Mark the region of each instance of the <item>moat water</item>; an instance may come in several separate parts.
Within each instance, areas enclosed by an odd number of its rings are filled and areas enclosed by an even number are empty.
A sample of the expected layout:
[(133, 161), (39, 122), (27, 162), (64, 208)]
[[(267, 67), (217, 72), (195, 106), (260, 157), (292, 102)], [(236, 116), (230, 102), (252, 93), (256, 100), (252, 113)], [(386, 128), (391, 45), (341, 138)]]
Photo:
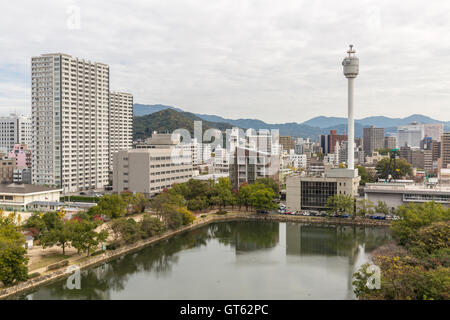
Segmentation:
[(215, 223), (178, 235), (94, 268), (81, 271), (80, 289), (68, 289), (67, 280), (61, 280), (41, 287), (32, 292), (16, 297), (22, 299), (222, 299), (355, 299), (352, 286), (352, 276), (363, 263), (367, 262), (372, 251), (390, 239), (389, 229), (377, 227), (308, 225), (297, 223), (235, 221)]

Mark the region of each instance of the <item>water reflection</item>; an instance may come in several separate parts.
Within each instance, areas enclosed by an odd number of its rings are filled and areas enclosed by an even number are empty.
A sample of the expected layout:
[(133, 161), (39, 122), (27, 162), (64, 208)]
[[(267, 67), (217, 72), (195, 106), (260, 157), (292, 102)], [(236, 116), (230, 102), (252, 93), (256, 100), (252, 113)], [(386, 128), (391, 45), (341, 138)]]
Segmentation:
[(233, 299), (352, 299), (351, 276), (358, 266), (367, 261), (368, 253), (388, 240), (390, 236), (386, 229), (343, 226), (323, 226), (257, 221), (259, 222), (227, 222), (214, 224), (190, 231), (89, 270), (82, 271), (81, 290), (67, 290), (64, 279), (17, 298), (28, 299)]

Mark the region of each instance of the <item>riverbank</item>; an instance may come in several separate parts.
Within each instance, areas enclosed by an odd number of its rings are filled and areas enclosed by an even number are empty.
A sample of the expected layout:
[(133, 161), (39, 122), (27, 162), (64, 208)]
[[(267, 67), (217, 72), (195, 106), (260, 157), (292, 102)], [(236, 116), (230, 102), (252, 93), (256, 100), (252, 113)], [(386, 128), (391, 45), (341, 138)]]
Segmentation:
[[(274, 214), (266, 215), (257, 214), (246, 212), (230, 212), (224, 215), (209, 214), (202, 218), (198, 218), (194, 223), (176, 230), (167, 231), (162, 235), (139, 241), (133, 244), (124, 246), (112, 251), (107, 251), (98, 255), (89, 257), (85, 260), (78, 263), (70, 264), (83, 269), (93, 267), (117, 258), (131, 252), (139, 250), (147, 246), (181, 233), (216, 222), (238, 220), (243, 221), (260, 220), (286, 222), (312, 223), (330, 225), (335, 225), (339, 224), (346, 225), (355, 225), (380, 227), (389, 227), (390, 221), (385, 221), (362, 219), (354, 219), (313, 217), (303, 216), (273, 215)], [(8, 298), (34, 289), (40, 286), (68, 277), (70, 273), (66, 272), (67, 266), (64, 267), (8, 288), (0, 289), (0, 299)]]

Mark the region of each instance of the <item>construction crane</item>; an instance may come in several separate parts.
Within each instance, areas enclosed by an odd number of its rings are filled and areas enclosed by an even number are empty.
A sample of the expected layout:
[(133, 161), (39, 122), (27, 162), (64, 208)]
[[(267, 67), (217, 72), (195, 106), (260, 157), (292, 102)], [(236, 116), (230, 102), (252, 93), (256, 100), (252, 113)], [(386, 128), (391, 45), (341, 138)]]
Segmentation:
[[(389, 164), (386, 169), (386, 178), (385, 182), (391, 182), (394, 177), (398, 178), (398, 174), (400, 171), (400, 169), (396, 167), (396, 158), (397, 160), (400, 156), (400, 154), (399, 149), (395, 148), (389, 153), (390, 155), (390, 159)], [(392, 163), (393, 161), (393, 167), (391, 170)]]

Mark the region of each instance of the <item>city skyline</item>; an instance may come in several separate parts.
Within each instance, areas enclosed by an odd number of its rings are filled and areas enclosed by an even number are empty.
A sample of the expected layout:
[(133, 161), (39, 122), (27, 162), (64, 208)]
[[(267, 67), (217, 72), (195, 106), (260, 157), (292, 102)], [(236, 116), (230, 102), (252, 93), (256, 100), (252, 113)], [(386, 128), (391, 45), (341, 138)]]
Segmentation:
[[(0, 5), (3, 12), (10, 13), (0, 21), (0, 27), (5, 30), (2, 41), (6, 50), (0, 51), (0, 115), (7, 115), (12, 112), (31, 114), (31, 93), (30, 67), (31, 57), (41, 54), (59, 52), (107, 63), (118, 77), (111, 82), (111, 90), (121, 89), (133, 93), (136, 102), (141, 103), (181, 106), (188, 112), (214, 114), (229, 118), (257, 118), (269, 123), (302, 122), (319, 115), (334, 116), (346, 116), (345, 83), (342, 79), (339, 57), (343, 55), (348, 44), (353, 43), (364, 65), (356, 89), (355, 103), (361, 106), (355, 113), (355, 118), (380, 115), (399, 118), (406, 114), (424, 114), (436, 119), (450, 120), (450, 109), (447, 105), (448, 94), (446, 87), (450, 81), (449, 62), (450, 42), (445, 40), (449, 37), (445, 6), (450, 7), (447, 3), (435, 4), (422, 1), (411, 2), (406, 8), (400, 4), (390, 4), (387, 10), (383, 3), (367, 1), (367, 5), (360, 9), (353, 6), (353, 2), (317, 4), (288, 1), (281, 7), (265, 2), (232, 3), (221, 1), (214, 3), (199, 0), (195, 4), (176, 1), (124, 4), (108, 2), (108, 13), (103, 10), (105, 2), (91, 3), (87, 1), (38, 2), (22, 0), (23, 6), (5, 2)], [(80, 26), (71, 25), (71, 19), (78, 9), (80, 14)], [(33, 15), (37, 11), (42, 13), (38, 16)]]

